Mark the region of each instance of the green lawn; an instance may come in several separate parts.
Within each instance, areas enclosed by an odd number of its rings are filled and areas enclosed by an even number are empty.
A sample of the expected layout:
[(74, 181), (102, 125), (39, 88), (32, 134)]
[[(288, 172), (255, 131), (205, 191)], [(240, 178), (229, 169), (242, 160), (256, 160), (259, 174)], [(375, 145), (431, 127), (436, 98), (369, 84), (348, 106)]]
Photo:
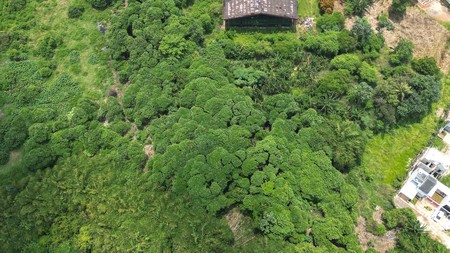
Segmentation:
[(298, 3), (298, 15), (301, 17), (318, 17), (320, 14), (319, 6), (318, 4), (318, 0), (299, 0)]
[[(450, 74), (444, 81), (443, 95), (440, 101), (434, 105), (431, 113), (420, 122), (404, 127), (400, 127), (389, 132), (373, 136), (369, 141), (362, 159), (362, 163), (360, 168), (354, 171), (367, 180), (363, 180), (360, 191), (360, 198), (359, 209), (362, 214), (368, 217), (372, 215), (373, 209), (375, 205), (379, 205), (386, 209), (394, 208), (390, 200), (397, 190), (394, 185), (398, 187), (406, 176), (409, 168), (409, 164), (417, 155), (424, 148), (433, 140), (433, 135), (440, 126), (439, 120), (435, 115), (436, 110), (439, 108), (449, 109), (450, 103)], [(397, 177), (400, 181), (396, 181)]]
[(426, 147), (432, 138), (432, 134), (436, 132), (436, 129), (441, 127), (437, 125), (439, 120), (435, 115), (437, 108), (449, 108), (450, 100), (450, 75), (443, 81), (443, 94), (441, 100), (433, 106), (432, 112), (420, 122), (404, 127), (400, 127), (388, 133), (377, 135), (370, 139), (363, 157), (362, 166), (366, 171), (370, 172), (381, 182), (391, 184), (397, 177), (406, 175), (408, 162), (409, 160), (414, 158), (422, 149)]

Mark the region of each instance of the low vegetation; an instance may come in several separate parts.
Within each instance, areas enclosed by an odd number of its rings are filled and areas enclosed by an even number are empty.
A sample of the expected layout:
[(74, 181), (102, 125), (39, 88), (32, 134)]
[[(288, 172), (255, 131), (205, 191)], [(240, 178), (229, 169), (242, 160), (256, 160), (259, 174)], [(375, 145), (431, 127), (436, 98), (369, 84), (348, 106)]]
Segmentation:
[[(429, 115), (432, 105), (441, 98), (441, 75), (432, 59), (412, 59), (411, 42), (403, 41), (392, 51), (386, 50), (382, 36), (372, 31), (366, 18), (357, 18), (351, 31), (344, 29), (342, 14), (325, 14), (318, 19), (317, 32), (307, 32), (298, 38), (294, 32), (220, 31), (222, 5), (220, 1), (161, 0), (120, 2), (95, 0), (70, 3), (50, 0), (30, 2), (13, 1), (1, 6), (0, 47), (0, 130), (0, 185), (0, 251), (5, 252), (162, 252), (363, 252), (354, 231), (357, 215), (367, 211), (367, 201), (377, 202), (374, 188), (389, 184), (401, 174), (390, 170), (405, 169), (404, 159), (417, 151), (429, 138), (421, 129), (432, 131), (435, 126)], [(406, 214), (407, 220), (396, 223), (397, 211), (388, 211), (385, 218), (387, 229), (400, 229), (396, 252), (422, 252), (427, 246), (440, 252), (443, 248), (428, 237), (414, 221), (413, 215)], [(416, 144), (400, 149), (400, 158), (393, 162), (372, 160), (369, 156), (382, 153), (383, 157), (392, 156), (382, 145), (392, 144), (389, 149), (400, 148), (396, 135), (414, 128), (418, 133)], [(232, 210), (246, 219), (241, 228), (229, 228), (225, 216)], [(384, 234), (385, 226), (373, 224), (372, 231), (377, 234)], [(358, 14), (364, 6), (353, 2), (352, 13)], [(388, 164), (381, 175), (377, 169), (381, 163)], [(409, 131), (402, 141), (412, 140)], [(417, 242), (410, 238), (417, 235), (422, 239)], [(238, 229), (246, 232), (238, 238)]]

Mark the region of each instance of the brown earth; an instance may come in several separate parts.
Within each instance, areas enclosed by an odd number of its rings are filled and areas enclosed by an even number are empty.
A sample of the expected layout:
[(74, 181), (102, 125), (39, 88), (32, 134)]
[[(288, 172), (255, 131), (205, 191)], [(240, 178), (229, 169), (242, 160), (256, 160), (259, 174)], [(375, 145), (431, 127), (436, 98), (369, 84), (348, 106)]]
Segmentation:
[(383, 223), (382, 219), (382, 215), (386, 212), (379, 206), (376, 206), (375, 210), (372, 216), (372, 217), (377, 223), (381, 224)]
[[(392, 31), (383, 30), (382, 32), (385, 39), (385, 43), (390, 49), (395, 48), (401, 38), (407, 39), (413, 42), (414, 46), (414, 57), (419, 57), (430, 56), (436, 59), (438, 65), (445, 74), (450, 70), (450, 50), (445, 46), (450, 37), (450, 32), (426, 13), (426, 12), (417, 7), (413, 6), (414, 7), (408, 7), (405, 15), (400, 22), (395, 22), (391, 20), (394, 26), (394, 30)], [(378, 24), (378, 16), (387, 12), (393, 0), (379, 0), (372, 5), (365, 16), (371, 25), (373, 30), (375, 31)], [(345, 27), (350, 30), (353, 25), (355, 18), (350, 18), (346, 20)]]
[(371, 233), (367, 231), (367, 227), (365, 218), (360, 215), (357, 219), (357, 224), (355, 227), (355, 231), (358, 237), (358, 239), (363, 249), (366, 250), (372, 248), (380, 252), (387, 252), (395, 247), (396, 243), (396, 236), (397, 232), (393, 230), (389, 231), (388, 230), (384, 236), (376, 236)]

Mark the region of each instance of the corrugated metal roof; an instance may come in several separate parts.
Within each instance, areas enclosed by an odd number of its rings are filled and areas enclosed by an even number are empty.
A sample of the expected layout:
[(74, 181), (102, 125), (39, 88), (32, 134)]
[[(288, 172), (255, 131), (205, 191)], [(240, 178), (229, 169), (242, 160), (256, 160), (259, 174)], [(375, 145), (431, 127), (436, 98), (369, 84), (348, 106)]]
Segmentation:
[(298, 0), (224, 0), (224, 20), (238, 18), (250, 16), (263, 15), (267, 15), (287, 18), (294, 19), (298, 18)]

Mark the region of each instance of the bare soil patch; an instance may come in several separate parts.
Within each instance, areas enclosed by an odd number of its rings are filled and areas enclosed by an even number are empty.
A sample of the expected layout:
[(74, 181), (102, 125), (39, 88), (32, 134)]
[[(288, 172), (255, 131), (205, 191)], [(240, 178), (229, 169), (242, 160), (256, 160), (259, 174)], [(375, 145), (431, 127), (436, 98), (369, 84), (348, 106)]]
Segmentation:
[[(365, 218), (360, 215), (357, 219), (357, 226), (355, 227), (355, 231), (358, 237), (358, 239), (363, 249), (366, 250), (370, 248), (369, 245), (374, 249), (380, 252), (387, 252), (395, 247), (396, 243), (396, 236), (397, 232), (395, 230), (387, 231), (384, 236), (376, 236), (369, 232), (367, 232), (367, 227)], [(381, 212), (378, 209), (378, 213), (376, 216)], [(374, 215), (374, 217), (376, 212), (377, 214), (377, 209)]]
[(153, 149), (153, 145), (151, 144), (146, 145), (144, 147), (144, 151), (146, 154), (148, 158), (154, 157), (153, 156), (155, 153)]
[(425, 10), (426, 13), (435, 19), (438, 20), (445, 22), (450, 22), (450, 13), (448, 12), (448, 8), (447, 8), (444, 6), (438, 1), (434, 1), (424, 6), (417, 5), (422, 9)]
[[(450, 36), (450, 32), (424, 11), (417, 7), (413, 6), (414, 7), (408, 7), (406, 13), (400, 22), (395, 22), (391, 20), (394, 26), (394, 30), (390, 31), (384, 30), (382, 31), (386, 45), (390, 48), (394, 48), (402, 38), (412, 41), (415, 47), (414, 50), (414, 57), (421, 57), (430, 56), (436, 59), (438, 65), (445, 74), (450, 70), (450, 50), (445, 46)], [(383, 14), (388, 13), (389, 8), (392, 3), (392, 0), (379, 0), (372, 5), (365, 16), (371, 25), (373, 30), (375, 31), (378, 24), (378, 17)], [(346, 20), (346, 28), (350, 30), (354, 22), (352, 18)], [(441, 14), (449, 14), (442, 11), (440, 11)], [(440, 8), (434, 7), (435, 10)]]
[(381, 224), (383, 223), (382, 219), (382, 215), (386, 212), (379, 206), (376, 206), (375, 210), (372, 216), (372, 217), (377, 223)]
[(243, 215), (237, 208), (233, 208), (225, 215), (228, 225), (234, 236), (235, 239), (235, 241), (238, 236), (239, 238), (239, 228), (243, 221)]

